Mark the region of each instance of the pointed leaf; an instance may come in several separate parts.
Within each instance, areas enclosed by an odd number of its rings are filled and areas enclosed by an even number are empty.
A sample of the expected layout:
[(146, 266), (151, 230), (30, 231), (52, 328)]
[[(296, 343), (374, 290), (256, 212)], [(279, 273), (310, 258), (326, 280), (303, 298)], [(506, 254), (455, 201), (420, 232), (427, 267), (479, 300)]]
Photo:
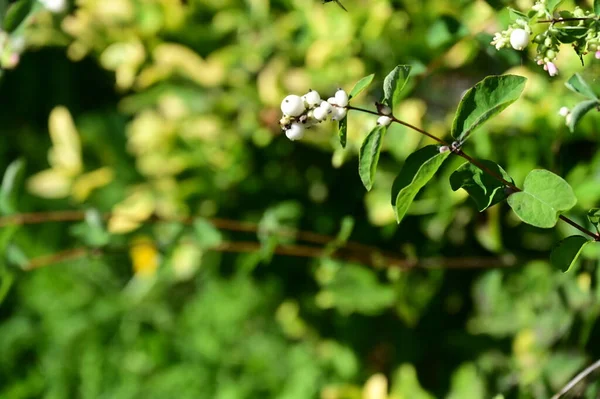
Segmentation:
[(394, 181), (392, 189), (392, 204), (395, 210), (397, 222), (400, 223), (410, 205), (419, 191), (435, 174), (445, 159), (450, 155), (450, 151), (440, 153), (437, 145), (430, 145), (420, 149), (409, 156), (406, 160), (399, 174)]
[(590, 99), (598, 100), (598, 97), (594, 91), (590, 86), (580, 74), (576, 73), (565, 83), (566, 87), (574, 92), (582, 95)]
[(34, 5), (34, 0), (21, 0), (23, 1), (18, 1), (12, 4), (7, 8), (3, 23), (3, 29), (7, 32), (11, 32), (15, 30), (27, 17), (31, 12)]
[(374, 77), (374, 73), (364, 77), (358, 81), (350, 92), (349, 97), (352, 98), (356, 97), (359, 94), (366, 88), (369, 86), (372, 81)]
[(591, 241), (582, 236), (575, 235), (566, 238), (562, 240), (553, 247), (550, 257), (550, 261), (553, 266), (564, 272), (567, 272), (577, 259), (584, 246)]
[(460, 103), (452, 127), (452, 137), (461, 142), (463, 142), (473, 131), (490, 118), (498, 114), (519, 98), (525, 86), (526, 78), (514, 75), (505, 75), (501, 76), (490, 76), (486, 78), (467, 91)]
[(512, 20), (523, 19), (527, 21), (529, 21), (530, 18), (525, 14), (520, 11), (510, 7), (507, 7), (509, 11), (509, 14)]
[(359, 154), (359, 175), (363, 184), (368, 191), (372, 188), (384, 136), (387, 130), (385, 126), (378, 125), (371, 131), (362, 143)]
[(537, 169), (530, 172), (525, 179), (523, 191), (515, 193), (509, 196), (508, 201), (510, 206), (520, 219), (526, 223), (542, 228), (550, 228), (555, 225), (561, 213), (570, 209), (576, 204), (577, 200), (570, 185), (562, 178), (549, 171), (541, 169)]
[(18, 194), (24, 178), (25, 166), (25, 162), (23, 159), (19, 159), (12, 162), (5, 171), (0, 188), (0, 214), (9, 214), (17, 212)]
[(587, 100), (577, 104), (571, 111), (569, 116), (567, 125), (570, 131), (574, 132), (576, 126), (580, 119), (586, 115), (589, 111), (600, 107), (600, 101), (596, 100)]
[(381, 102), (387, 105), (392, 109), (399, 99), (400, 93), (404, 87), (408, 79), (410, 73), (411, 67), (407, 65), (397, 65), (386, 77), (383, 86), (384, 94), (384, 98)]
[[(507, 195), (504, 184), (498, 180), (469, 162), (466, 162), (457, 169), (450, 177), (450, 183), (453, 190), (456, 191), (461, 188), (468, 192), (471, 198), (475, 201), (480, 212), (497, 203), (502, 201), (507, 198)], [(514, 182), (504, 169), (492, 161), (486, 160), (478, 160), (482, 165), (505, 180), (514, 184)]]
[(347, 141), (347, 114), (344, 118), (339, 121), (338, 128), (338, 135), (342, 148), (345, 148)]
[(588, 211), (587, 216), (588, 220), (598, 229), (600, 222), (600, 208), (593, 208)]
[(563, 0), (547, 0), (547, 2), (546, 6), (549, 12), (552, 13), (553, 13)]

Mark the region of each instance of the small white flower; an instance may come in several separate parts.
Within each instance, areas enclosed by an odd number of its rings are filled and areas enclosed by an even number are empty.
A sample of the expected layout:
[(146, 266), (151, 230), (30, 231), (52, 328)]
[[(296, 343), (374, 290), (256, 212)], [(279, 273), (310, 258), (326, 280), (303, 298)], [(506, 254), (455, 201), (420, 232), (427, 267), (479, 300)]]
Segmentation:
[(348, 104), (349, 99), (348, 95), (344, 90), (340, 89), (335, 93), (335, 98), (336, 102), (339, 107), (346, 107)]
[(45, 8), (54, 13), (60, 13), (65, 11), (67, 7), (67, 1), (65, 0), (39, 0)]
[(327, 113), (331, 113), (333, 108), (331, 104), (330, 103), (326, 101), (322, 101), (319, 107), (319, 108), (323, 108), (326, 112)]
[(544, 64), (544, 70), (546, 70), (551, 77), (556, 76), (558, 73), (558, 69), (554, 63), (549, 61)]
[(377, 121), (377, 124), (383, 126), (389, 126), (392, 120), (389, 116), (380, 116)]
[(304, 95), (304, 98), (309, 107), (313, 107), (317, 106), (320, 102), (321, 100), (320, 96), (318, 92), (313, 90), (309, 90), (309, 92)]
[(295, 117), (300, 116), (305, 110), (305, 106), (302, 98), (296, 95), (289, 95), (285, 97), (281, 104), (281, 110), (283, 114)]
[(344, 108), (338, 107), (334, 107), (332, 113), (332, 118), (330, 118), (334, 121), (338, 121), (341, 120), (346, 116), (347, 110)]
[(526, 48), (530, 41), (530, 33), (523, 29), (514, 29), (510, 36), (510, 43), (513, 48), (517, 50), (522, 50)]
[(303, 138), (305, 129), (300, 123), (293, 122), (289, 128), (285, 130), (285, 133), (288, 139), (292, 141), (298, 140)]
[(567, 117), (570, 113), (570, 111), (568, 107), (563, 106), (563, 107), (560, 108), (559, 112), (558, 112), (560, 116), (565, 117)]
[(317, 107), (312, 111), (313, 115), (314, 119), (315, 119), (320, 122), (326, 119), (328, 114), (328, 110), (323, 107)]

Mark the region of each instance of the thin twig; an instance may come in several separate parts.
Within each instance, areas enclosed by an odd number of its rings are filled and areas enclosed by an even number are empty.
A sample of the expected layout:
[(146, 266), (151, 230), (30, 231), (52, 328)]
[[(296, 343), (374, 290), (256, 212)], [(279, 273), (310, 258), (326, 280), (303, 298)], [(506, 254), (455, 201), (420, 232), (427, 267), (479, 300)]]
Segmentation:
[(567, 392), (571, 389), (578, 383), (590, 374), (600, 367), (600, 360), (597, 360), (596, 362), (589, 366), (578, 374), (565, 385), (559, 392), (554, 395), (551, 399), (558, 399)]
[(538, 20), (537, 23), (552, 23), (552, 24), (556, 23), (569, 22), (580, 21), (593, 20), (598, 18), (596, 17), (572, 17), (570, 18), (554, 18), (550, 19)]

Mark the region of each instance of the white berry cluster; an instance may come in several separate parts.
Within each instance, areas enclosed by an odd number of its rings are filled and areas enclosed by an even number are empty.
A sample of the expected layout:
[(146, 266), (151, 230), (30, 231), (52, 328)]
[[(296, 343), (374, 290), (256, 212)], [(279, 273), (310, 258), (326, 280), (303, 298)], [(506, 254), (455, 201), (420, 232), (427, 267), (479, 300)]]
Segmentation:
[(517, 50), (524, 50), (530, 42), (531, 33), (531, 29), (528, 24), (524, 19), (519, 18), (506, 30), (495, 34), (491, 44), (495, 46), (497, 50), (510, 46)]
[(303, 138), (306, 129), (326, 120), (330, 116), (332, 121), (341, 120), (346, 116), (349, 97), (347, 93), (342, 89), (338, 89), (333, 97), (329, 97), (327, 101), (322, 100), (317, 91), (311, 90), (301, 97), (296, 95), (289, 95), (282, 100), (281, 109), (283, 116), (280, 121), (280, 125), (289, 139), (293, 141)]
[(570, 121), (571, 123), (572, 115), (571, 111), (569, 108), (562, 106), (564, 107), (561, 107), (558, 113), (561, 116), (565, 118), (565, 124), (569, 125)]

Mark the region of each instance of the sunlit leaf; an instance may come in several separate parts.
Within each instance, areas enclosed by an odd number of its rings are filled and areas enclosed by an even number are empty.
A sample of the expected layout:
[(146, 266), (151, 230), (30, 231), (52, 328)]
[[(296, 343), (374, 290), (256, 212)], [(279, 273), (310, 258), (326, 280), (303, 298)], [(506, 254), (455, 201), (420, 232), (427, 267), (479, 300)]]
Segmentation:
[(374, 74), (370, 74), (370, 75), (364, 77), (358, 81), (350, 92), (349, 95), (350, 98), (354, 98), (370, 85), (375, 75)]
[(378, 125), (371, 131), (362, 143), (359, 154), (359, 175), (364, 186), (367, 190), (371, 189), (373, 185), (377, 166), (384, 137), (387, 130), (385, 126)]
[(195, 238), (197, 243), (201, 248), (208, 249), (213, 248), (219, 245), (223, 240), (221, 232), (211, 223), (207, 219), (197, 218), (194, 221), (193, 227), (194, 225)]
[(598, 100), (598, 96), (592, 88), (580, 74), (576, 73), (565, 83), (566, 87), (573, 91), (586, 97), (592, 99)]
[[(475, 201), (480, 212), (497, 203), (502, 201), (507, 198), (506, 187), (502, 182), (467, 161), (457, 169), (450, 177), (450, 183), (453, 190), (455, 191), (461, 188), (465, 189), (473, 200)], [(492, 161), (486, 160), (478, 160), (481, 164), (496, 175), (513, 184), (514, 182), (504, 169)]]
[(22, 184), (25, 172), (25, 163), (24, 159), (19, 159), (10, 163), (4, 174), (0, 188), (0, 214), (5, 214), (14, 213), (17, 211), (18, 203), (18, 194)]
[(384, 96), (382, 103), (386, 104), (393, 110), (394, 106), (397, 102), (399, 100), (400, 94), (406, 83), (409, 77), (411, 67), (407, 65), (397, 65), (386, 77), (383, 84)]
[(451, 132), (453, 137), (458, 141), (462, 142), (476, 129), (489, 119), (498, 114), (519, 98), (525, 86), (526, 78), (514, 75), (504, 75), (502, 76), (490, 76), (486, 78), (467, 91), (461, 100), (454, 119)]
[(419, 191), (435, 174), (445, 159), (452, 153), (448, 151), (441, 153), (436, 145), (431, 145), (420, 149), (409, 156), (406, 160), (392, 187), (392, 204), (395, 210), (397, 222), (400, 223), (413, 200)]
[(523, 191), (515, 193), (509, 196), (508, 203), (520, 219), (526, 223), (542, 228), (550, 228), (555, 225), (561, 213), (570, 209), (576, 204), (577, 200), (570, 185), (563, 179), (555, 174), (549, 171), (541, 169), (537, 169), (530, 172), (527, 176), (524, 183)]
[(566, 238), (562, 240), (553, 247), (550, 257), (551, 264), (556, 268), (566, 273), (576, 261), (584, 246), (591, 241), (582, 236), (575, 235)]

